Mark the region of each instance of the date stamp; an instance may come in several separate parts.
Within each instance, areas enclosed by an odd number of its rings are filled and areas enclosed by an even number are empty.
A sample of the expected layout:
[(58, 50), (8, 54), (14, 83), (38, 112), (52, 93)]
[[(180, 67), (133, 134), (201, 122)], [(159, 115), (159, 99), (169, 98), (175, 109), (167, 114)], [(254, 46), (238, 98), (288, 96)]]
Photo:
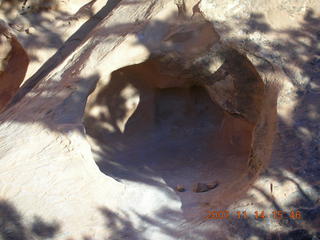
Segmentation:
[(240, 219), (238, 220), (244, 219), (253, 218), (257, 220), (264, 219), (273, 219), (277, 220), (286, 219), (291, 219), (300, 220), (302, 219), (302, 215), (300, 211), (296, 210), (283, 211), (281, 210), (275, 210), (267, 212), (268, 211), (258, 211), (250, 212), (250, 213), (246, 211), (221, 211), (209, 210), (207, 215), (204, 217), (208, 220), (217, 220), (233, 218)]

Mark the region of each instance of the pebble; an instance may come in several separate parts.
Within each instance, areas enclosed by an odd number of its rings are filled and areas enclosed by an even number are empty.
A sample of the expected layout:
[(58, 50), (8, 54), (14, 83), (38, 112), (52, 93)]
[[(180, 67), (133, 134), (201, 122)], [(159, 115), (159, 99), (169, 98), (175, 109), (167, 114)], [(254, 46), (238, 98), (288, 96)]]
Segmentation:
[(176, 188), (177, 191), (180, 192), (185, 192), (186, 190), (184, 186), (182, 185), (177, 185)]
[(199, 183), (195, 184), (193, 188), (193, 192), (206, 192), (216, 188), (216, 186), (217, 188), (219, 184), (216, 180), (215, 182), (209, 184), (203, 183)]

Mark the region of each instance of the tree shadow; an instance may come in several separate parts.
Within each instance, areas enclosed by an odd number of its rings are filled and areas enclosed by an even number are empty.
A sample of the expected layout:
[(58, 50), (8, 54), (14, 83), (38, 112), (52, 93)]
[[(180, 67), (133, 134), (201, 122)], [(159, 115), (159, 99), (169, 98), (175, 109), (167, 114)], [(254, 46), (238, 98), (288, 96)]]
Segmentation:
[[(243, 19), (242, 23), (246, 23), (247, 34), (256, 32), (263, 33), (277, 33), (279, 38), (265, 46), (260, 46), (246, 38), (232, 39), (236, 44), (249, 51), (255, 51), (268, 59), (273, 60), (281, 66), (296, 88), (296, 92), (289, 92), (297, 99), (290, 121), (278, 115), (278, 132), (274, 143), (272, 160), (267, 169), (261, 174), (261, 178), (266, 177), (272, 179), (273, 183), (280, 187), (290, 182), (294, 185), (296, 190), (286, 202), (277, 203), (271, 192), (256, 188), (270, 203), (271, 208), (265, 209), (270, 212), (276, 210), (288, 211), (293, 210), (302, 212), (302, 220), (295, 220), (287, 216), (279, 220), (269, 219), (265, 226), (260, 226), (253, 213), (250, 220), (244, 219), (232, 222), (230, 232), (237, 231), (232, 237), (246, 239), (256, 236), (260, 239), (319, 239), (320, 235), (319, 222), (320, 218), (319, 209), (320, 190), (319, 185), (320, 172), (319, 149), (319, 98), (319, 81), (320, 77), (319, 66), (319, 31), (316, 26), (320, 24), (320, 18), (315, 15), (313, 10), (307, 10), (304, 19), (296, 29), (290, 29), (274, 30), (264, 19), (263, 14), (252, 14), (249, 21)], [(279, 225), (288, 230), (277, 230)], [(221, 29), (229, 29), (222, 26)]]
[[(274, 30), (264, 19), (263, 14), (252, 13), (250, 19), (244, 21), (248, 33), (257, 32), (267, 33), (271, 32), (287, 35), (287, 40), (280, 39), (271, 44), (271, 49), (264, 49), (265, 54), (270, 54), (271, 58), (281, 62), (280, 56), (286, 59), (286, 65), (296, 67), (307, 80), (305, 83), (298, 80), (296, 74), (284, 65), (281, 66), (298, 90), (295, 94), (297, 95), (297, 101), (290, 125), (278, 115), (278, 126), (279, 132), (274, 144), (274, 153), (268, 170), (262, 173), (260, 177), (269, 177), (279, 184), (291, 181), (297, 188), (297, 194), (294, 201), (283, 206), (274, 199), (270, 193), (256, 187), (255, 189), (261, 193), (275, 210), (284, 210), (293, 209), (300, 210), (304, 217), (302, 221), (286, 219), (278, 222), (288, 228), (287, 232), (276, 232), (268, 226), (258, 226), (260, 222), (251, 219), (235, 221), (231, 219), (229, 229), (235, 238), (247, 239), (254, 236), (263, 239), (319, 239), (319, 220), (320, 216), (319, 209), (319, 180), (320, 176), (319, 151), (320, 138), (319, 117), (319, 85), (320, 51), (318, 43), (320, 34), (318, 28), (320, 20), (312, 11), (309, 11), (298, 29), (292, 29)], [(103, 121), (110, 121), (112, 130), (106, 133), (101, 132), (100, 134), (109, 134), (114, 141), (104, 147), (103, 151), (98, 153), (102, 159), (113, 157), (119, 153), (123, 153), (124, 142), (128, 140), (127, 134), (137, 134), (134, 124), (137, 118), (145, 117), (144, 104), (149, 100), (148, 96), (142, 96), (135, 113), (128, 121), (128, 125), (123, 131), (116, 122), (121, 121), (126, 117), (125, 98), (120, 96), (129, 84), (138, 89), (147, 87), (132, 79), (122, 82), (111, 80), (97, 99), (97, 103), (106, 106), (110, 109), (111, 120), (100, 114), (99, 119)], [(72, 43), (72, 47), (65, 51), (63, 47), (31, 78), (27, 81), (12, 103), (18, 103), (29, 92), (50, 72), (72, 53), (84, 40), (88, 38), (91, 31), (84, 33), (80, 30), (81, 34), (72, 36), (66, 43), (68, 47), (77, 35), (82, 39), (76, 43)], [(138, 182), (144, 182), (153, 173), (142, 170), (138, 166), (137, 171), (141, 170), (141, 174), (136, 176), (128, 176), (128, 169), (123, 170), (104, 162), (98, 165), (103, 172), (118, 179), (124, 178)], [(107, 220), (106, 228), (116, 228), (116, 221), (122, 221), (123, 226), (130, 232), (130, 239), (140, 239), (129, 220), (115, 220), (116, 214), (107, 209), (101, 209)], [(107, 28), (97, 34), (97, 38), (122, 34), (120, 29), (127, 29), (136, 24), (126, 23)], [(246, 49), (260, 51), (262, 47), (247, 39), (234, 39), (238, 44)], [(157, 21), (149, 31), (156, 31), (168, 28), (168, 23)], [(10, 220), (10, 213), (8, 220), (13, 222), (20, 227), (16, 230), (17, 234), (24, 234), (23, 226), (20, 220)], [(144, 41), (141, 32), (134, 33), (140, 41), (136, 44), (143, 44), (149, 49), (155, 50)], [(290, 173), (308, 185), (308, 192), (299, 181), (287, 176), (285, 172)], [(114, 6), (112, 2), (107, 2), (113, 6), (106, 6), (102, 13), (105, 17)], [(129, 237), (126, 232), (115, 232), (114, 240), (120, 236)], [(156, 224), (149, 217), (145, 216), (140, 218), (154, 225)], [(42, 99), (42, 102), (50, 101), (57, 102), (61, 100), (52, 98), (48, 99)], [(44, 90), (39, 87), (39, 91), (51, 91), (50, 86), (44, 86)], [(95, 82), (100, 77), (95, 74), (89, 82)], [(91, 28), (97, 26), (99, 22), (89, 22)], [(94, 125), (95, 119), (84, 119)], [(151, 183), (159, 187), (163, 185), (155, 181)], [(53, 232), (54, 225), (46, 232)], [(146, 128), (144, 135), (148, 130), (148, 126), (141, 126)], [(144, 26), (147, 21), (138, 23)], [(228, 31), (229, 25), (222, 28)], [(14, 217), (16, 212), (9, 210)], [(112, 74), (121, 74), (120, 70)], [(162, 230), (166, 228), (165, 224), (161, 226)], [(130, 156), (137, 153), (128, 152)], [(35, 230), (41, 234), (48, 236), (40, 231)], [(121, 164), (121, 155), (119, 161), (115, 161)], [(302, 37), (308, 41), (301, 41)], [(53, 85), (52, 89), (58, 90)], [(143, 146), (148, 149), (148, 144)], [(94, 42), (90, 47), (94, 48)], [(30, 97), (29, 102), (34, 101)], [(67, 104), (72, 105), (76, 101)], [(135, 167), (136, 163), (129, 167)], [(294, 49), (300, 52), (291, 51)], [(157, 139), (158, 142), (164, 139)], [(190, 151), (194, 151), (191, 146)], [(133, 127), (128, 126), (132, 123)]]
[[(29, 92), (39, 81), (47, 76), (57, 67), (69, 56), (87, 39), (89, 35), (93, 30), (117, 5), (118, 1), (114, 0), (112, 1), (107, 1), (106, 5), (98, 12), (86, 22), (73, 34), (62, 44), (59, 44), (59, 48), (58, 48), (56, 53), (45, 62), (36, 73), (32, 76), (22, 85), (14, 98), (13, 98), (9, 107), (15, 104), (23, 98), (27, 92)], [(64, 12), (60, 15), (65, 17)]]
[(21, 215), (16, 208), (12, 204), (4, 200), (0, 200), (0, 233), (1, 239), (6, 240), (20, 240), (41, 239), (45, 239), (52, 238), (58, 233), (60, 229), (60, 225), (55, 222), (49, 223), (43, 220), (42, 217), (36, 216), (35, 215), (34, 219), (30, 224), (26, 223)]
[[(5, 19), (9, 26), (16, 30), (19, 36), (19, 40), (21, 38), (25, 49), (28, 49), (30, 59), (32, 61), (38, 61), (36, 55), (32, 55), (32, 51), (29, 50), (36, 50), (56, 49), (63, 44), (63, 40), (60, 33), (56, 32), (52, 25), (54, 24), (47, 14), (45, 14), (46, 11), (50, 11), (58, 15), (65, 16), (69, 14), (58, 8), (52, 9), (57, 4), (55, 0), (49, 0), (51, 1), (33, 2), (29, 3), (28, 1), (2, 1), (0, 7), (0, 12), (4, 13)], [(38, 33), (41, 33), (48, 36), (46, 40), (36, 34), (30, 32), (30, 27), (34, 27)]]

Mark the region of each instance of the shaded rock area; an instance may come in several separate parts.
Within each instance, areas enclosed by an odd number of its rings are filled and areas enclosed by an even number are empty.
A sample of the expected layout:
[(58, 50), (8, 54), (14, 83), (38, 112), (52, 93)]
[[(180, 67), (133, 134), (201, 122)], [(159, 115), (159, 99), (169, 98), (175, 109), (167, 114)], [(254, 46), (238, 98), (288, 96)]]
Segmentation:
[(26, 52), (17, 39), (13, 34), (8, 26), (4, 22), (0, 22), (0, 112), (10, 100), (16, 93), (20, 85), (24, 79), (29, 63), (29, 59)]
[(319, 2), (315, 0), (289, 2), (284, 0), (261, 1), (209, 0), (160, 0), (138, 1), (127, 0), (59, 1), (1, 1), (0, 14), (7, 24), (0, 24), (0, 112), (0, 197), (0, 238), (8, 240), (51, 239), (116, 240), (142, 240), (309, 239), (319, 239), (320, 213), (319, 110)]
[[(126, 182), (127, 187), (134, 186), (139, 182), (153, 186), (163, 186), (173, 199), (177, 197), (170, 189), (175, 189), (177, 184), (181, 184), (190, 190), (183, 193), (179, 196), (185, 216), (192, 218), (201, 209), (201, 205), (213, 204), (228, 196), (229, 201), (236, 197), (237, 189), (233, 186), (239, 178), (243, 178), (248, 170), (247, 163), (250, 154), (253, 129), (254, 125), (240, 115), (235, 117), (231, 114), (224, 112), (224, 109), (211, 99), (202, 82), (188, 74), (188, 69), (181, 71), (183, 66), (176, 63), (174, 68), (164, 62), (163, 58), (155, 58), (142, 63), (122, 68), (112, 73), (109, 83), (91, 95), (84, 120), (87, 135), (91, 144), (93, 153), (99, 167), (103, 172), (122, 182)], [(209, 196), (195, 196), (193, 192), (203, 192), (217, 187), (209, 183), (218, 179), (221, 183), (221, 192), (208, 192)], [(197, 182), (208, 182), (205, 190), (201, 184), (199, 191), (192, 191)], [(149, 195), (154, 194), (154, 199), (158, 198), (156, 192)]]

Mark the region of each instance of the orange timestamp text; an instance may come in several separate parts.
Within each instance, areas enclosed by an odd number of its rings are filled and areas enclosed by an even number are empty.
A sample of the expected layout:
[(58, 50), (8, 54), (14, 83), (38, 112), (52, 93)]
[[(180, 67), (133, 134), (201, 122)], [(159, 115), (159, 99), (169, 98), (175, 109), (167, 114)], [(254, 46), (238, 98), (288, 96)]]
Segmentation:
[(207, 215), (205, 217), (206, 219), (211, 220), (227, 219), (231, 218), (242, 219), (246, 219), (250, 217), (252, 217), (258, 220), (261, 219), (271, 218), (272, 219), (280, 220), (284, 218), (297, 219), (297, 220), (302, 219), (302, 215), (300, 211), (296, 210), (296, 211), (292, 210), (288, 211), (276, 210), (268, 212), (266, 211), (255, 211), (252, 213), (250, 213), (246, 211), (233, 211), (235, 212), (229, 211), (221, 211), (209, 210)]

